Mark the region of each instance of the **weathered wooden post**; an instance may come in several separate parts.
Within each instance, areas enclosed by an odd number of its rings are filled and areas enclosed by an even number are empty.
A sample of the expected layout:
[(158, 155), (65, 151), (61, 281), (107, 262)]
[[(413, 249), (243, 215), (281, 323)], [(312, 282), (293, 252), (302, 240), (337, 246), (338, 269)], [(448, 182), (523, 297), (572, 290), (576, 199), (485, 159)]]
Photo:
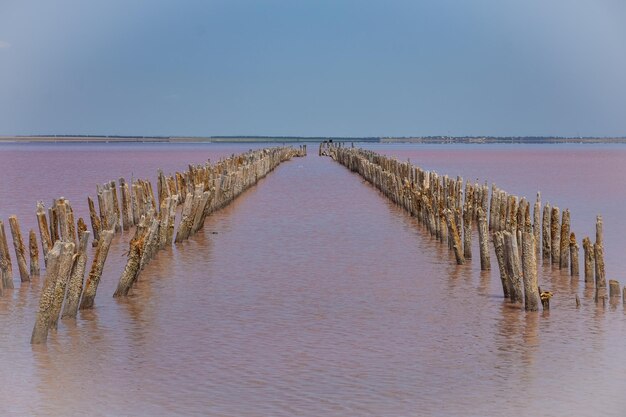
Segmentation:
[(542, 224), (542, 240), (543, 244), (542, 247), (543, 249), (542, 256), (544, 263), (549, 263), (551, 255), (551, 232), (550, 221), (551, 207), (549, 203), (545, 205), (543, 211)]
[(488, 231), (488, 226), (486, 214), (484, 210), (480, 206), (477, 211), (478, 211), (478, 224), (479, 240), (480, 258), (481, 270), (490, 270), (489, 238)]
[(461, 241), (458, 230), (452, 211), (449, 208), (443, 211), (444, 216), (452, 234), (453, 243), (453, 247), (456, 259), (456, 264), (460, 265), (464, 264), (464, 259), (462, 246)]
[(619, 298), (621, 294), (619, 281), (615, 280), (609, 280), (609, 296), (612, 298)]
[(569, 242), (571, 243), (569, 244), (570, 250), (570, 275), (578, 277), (579, 275), (579, 246), (577, 242), (576, 243), (576, 238), (575, 233), (571, 232)]
[(551, 240), (551, 260), (552, 264), (560, 265), (560, 227), (559, 220), (560, 211), (558, 206), (552, 207), (551, 216), (550, 230)]
[(544, 310), (549, 310), (550, 308), (550, 300), (553, 296), (552, 292), (548, 291), (543, 291), (539, 288), (540, 295), (540, 299)]
[(582, 242), (583, 242), (584, 262), (584, 280), (586, 284), (591, 285), (594, 283), (595, 259), (594, 249), (589, 237), (585, 237)]
[(87, 250), (89, 237), (90, 233), (87, 231), (83, 231), (80, 236), (79, 245), (72, 270), (70, 275), (67, 292), (66, 302), (63, 311), (62, 318), (68, 318), (72, 319), (76, 318), (82, 292), (83, 288), (84, 278), (87, 260)]
[(523, 274), (519, 254), (519, 250), (517, 246), (517, 237), (508, 231), (503, 233), (505, 246), (506, 264), (510, 281), (509, 285), (511, 301), (515, 303), (523, 303), (523, 293), (522, 286)]
[(121, 204), (122, 226), (124, 231), (128, 231), (133, 224), (132, 219), (131, 198), (130, 194), (129, 187), (124, 178), (119, 178), (120, 191), (121, 195)]
[(10, 289), (14, 288), (12, 266), (10, 254), (9, 252), (6, 234), (3, 222), (0, 219), (0, 269), (2, 270), (3, 280), (3, 285), (4, 289)]
[(560, 258), (559, 269), (568, 269), (569, 265), (570, 244), (569, 240), (570, 234), (570, 214), (569, 209), (565, 209), (562, 214), (561, 230), (560, 243)]
[(537, 253), (539, 256), (541, 253), (541, 196), (540, 192), (537, 192), (536, 201), (533, 208), (533, 232)]
[(99, 217), (96, 212), (94, 203), (90, 196), (88, 198), (88, 204), (93, 234), (93, 245), (96, 246), (100, 238), (101, 226), (101, 222)]
[(21, 282), (26, 282), (30, 281), (30, 277), (29, 272), (26, 261), (25, 253), (25, 249), (19, 224), (17, 217), (13, 215), (9, 217), (10, 228), (11, 230), (16, 257), (20, 274)]
[(601, 287), (606, 288), (606, 284), (604, 260), (603, 239), (603, 222), (601, 216), (597, 216), (596, 229), (596, 242), (594, 245), (595, 269), (596, 275), (596, 287)]
[(63, 270), (68, 270), (67, 264), (72, 265), (73, 253), (73, 244), (65, 242), (57, 241), (48, 254), (48, 266), (46, 270), (46, 275), (43, 288), (35, 323), (31, 339), (31, 344), (37, 344), (46, 343), (48, 332), (50, 326), (54, 297), (57, 281), (63, 278), (58, 275), (63, 265)]
[(109, 230), (103, 230), (101, 234), (96, 250), (89, 275), (84, 289), (80, 305), (80, 309), (88, 309), (93, 307), (97, 289), (113, 236), (113, 231)]
[(537, 296), (539, 295), (537, 279), (536, 251), (535, 246), (534, 234), (528, 231), (523, 231), (522, 248), (523, 270), (524, 296), (525, 311), (538, 311), (538, 303)]
[(463, 247), (464, 259), (472, 259), (472, 222), (471, 203), (466, 203), (463, 212)]
[[(75, 257), (71, 256), (66, 262), (61, 262), (58, 272), (58, 278), (54, 289), (53, 296), (52, 305), (50, 309), (50, 328), (57, 329), (58, 325), (58, 321), (61, 311), (61, 309), (65, 295), (67, 285), (71, 272)], [(73, 255), (75, 250), (75, 246), (73, 242), (67, 242), (67, 247)]]
[(113, 296), (115, 297), (126, 296), (130, 289), (137, 279), (140, 269), (141, 263), (147, 236), (148, 238), (148, 229), (146, 225), (146, 220), (143, 216), (139, 222), (133, 238), (130, 243), (127, 262), (119, 281), (118, 286)]
[(47, 265), (47, 253), (51, 250), (53, 245), (52, 240), (50, 236), (45, 207), (42, 201), (39, 201), (37, 204), (36, 216), (37, 218), (41, 241), (42, 248), (44, 259), (44, 264)]
[(39, 253), (37, 245), (36, 236), (35, 231), (31, 229), (29, 233), (29, 244), (30, 266), (30, 276), (39, 276), (40, 274), (39, 257)]

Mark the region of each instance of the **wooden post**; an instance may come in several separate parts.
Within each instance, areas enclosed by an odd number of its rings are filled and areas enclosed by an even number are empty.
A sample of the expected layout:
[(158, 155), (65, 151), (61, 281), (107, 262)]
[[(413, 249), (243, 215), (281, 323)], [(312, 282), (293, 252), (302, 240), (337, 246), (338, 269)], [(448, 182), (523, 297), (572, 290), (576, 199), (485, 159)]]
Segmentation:
[(53, 245), (59, 239), (59, 235), (58, 218), (56, 210), (56, 200), (53, 200), (52, 206), (48, 209), (48, 213), (50, 221), (50, 234)]
[(112, 197), (112, 201), (113, 207), (112, 214), (115, 219), (115, 230), (118, 231), (122, 230), (121, 221), (121, 217), (118, 197), (117, 194), (116, 182), (112, 180), (109, 183)]
[(540, 295), (540, 299), (544, 310), (549, 310), (550, 308), (550, 300), (553, 296), (552, 292), (548, 291), (543, 291), (539, 288)]
[(564, 209), (562, 216), (561, 228), (560, 245), (560, 260), (559, 269), (568, 269), (569, 265), (570, 243), (569, 239), (570, 235), (570, 213), (568, 209)]
[(603, 224), (601, 216), (597, 216), (596, 231), (596, 242), (594, 245), (595, 267), (595, 276), (596, 288), (606, 288), (606, 277), (604, 259), (603, 236)]
[(536, 202), (535, 202), (533, 210), (533, 232), (536, 248), (538, 255), (541, 253), (541, 196), (540, 192), (537, 192)]
[(122, 226), (124, 231), (129, 230), (133, 224), (132, 219), (131, 197), (130, 194), (129, 187), (124, 178), (119, 178), (120, 191), (121, 195), (121, 204)]
[(12, 235), (15, 252), (19, 270), (20, 274), (21, 282), (26, 282), (30, 281), (30, 277), (29, 272), (26, 261), (25, 253), (25, 249), (19, 224), (17, 217), (13, 215), (9, 217), (9, 222)]
[(609, 294), (611, 298), (615, 297), (619, 298), (621, 294), (620, 289), (620, 285), (618, 281), (614, 280), (609, 280)]
[(93, 245), (96, 246), (100, 238), (101, 226), (101, 222), (99, 217), (96, 212), (94, 203), (90, 196), (88, 198), (88, 204), (93, 234)]
[(579, 246), (576, 241), (575, 233), (571, 232), (569, 242), (570, 256), (570, 275), (578, 277), (579, 275)]
[(50, 310), (50, 327), (57, 330), (58, 322), (65, 294), (75, 257), (74, 254), (75, 250), (75, 246), (73, 242), (67, 242), (67, 247), (72, 256), (67, 258), (64, 262), (61, 262), (59, 267), (58, 276), (54, 290), (52, 304)]
[(13, 279), (12, 263), (8, 247), (7, 239), (5, 230), (3, 222), (0, 219), (0, 270), (2, 270), (3, 286), (4, 289), (10, 289), (14, 288)]
[(148, 229), (146, 226), (146, 218), (141, 218), (136, 230), (134, 238), (131, 240), (128, 255), (128, 259), (125, 267), (119, 281), (118, 286), (113, 296), (115, 297), (126, 296), (130, 289), (137, 279), (140, 269), (141, 260), (148, 235)]
[(62, 314), (62, 318), (67, 318), (74, 319), (76, 318), (82, 292), (83, 288), (84, 278), (87, 260), (87, 249), (90, 232), (85, 231), (80, 234), (79, 246), (76, 254), (74, 264), (70, 276), (68, 285), (66, 302)]
[(543, 211), (542, 224), (542, 240), (543, 244), (542, 246), (543, 250), (542, 252), (542, 256), (544, 263), (549, 263), (551, 255), (551, 236), (550, 219), (551, 207), (549, 203), (545, 205)]
[[(466, 203), (463, 212), (463, 251), (465, 259), (472, 259), (472, 222), (471, 203)], [(478, 209), (482, 209), (479, 206)]]
[(503, 234), (504, 238), (506, 262), (509, 277), (510, 281), (509, 285), (510, 291), (510, 298), (513, 303), (522, 303), (524, 297), (522, 287), (523, 274), (519, 254), (519, 250), (517, 246), (517, 237), (508, 231)]
[(444, 216), (452, 234), (453, 243), (453, 247), (456, 259), (456, 264), (460, 265), (464, 264), (464, 259), (462, 246), (461, 241), (456, 223), (452, 212), (449, 208), (443, 211)]
[(80, 309), (88, 309), (93, 307), (97, 289), (113, 236), (113, 231), (109, 230), (105, 230), (101, 232), (100, 239), (97, 246), (93, 261), (81, 300)]
[(558, 206), (552, 207), (551, 216), (550, 230), (551, 240), (551, 260), (552, 264), (560, 265), (560, 229), (559, 220), (560, 211)]
[(41, 241), (42, 248), (44, 259), (44, 264), (47, 265), (47, 253), (51, 250), (53, 245), (52, 240), (50, 236), (45, 207), (42, 201), (39, 201), (37, 204), (36, 216), (37, 218)]
[(593, 245), (590, 240), (589, 237), (585, 237), (582, 242), (583, 243), (584, 259), (584, 277), (585, 283), (590, 284), (594, 282), (595, 261), (595, 257)]
[(485, 211), (479, 206), (478, 210), (478, 224), (479, 240), (480, 258), (481, 270), (490, 270), (489, 238), (488, 231), (488, 225)]
[(66, 269), (65, 265), (72, 262), (73, 254), (73, 244), (57, 241), (48, 254), (48, 265), (41, 297), (40, 296), (39, 306), (33, 331), (31, 338), (31, 344), (37, 344), (46, 343), (50, 324), (56, 284), (59, 279), (59, 272), (63, 263), (63, 269)]
[(35, 231), (32, 228), (29, 233), (29, 243), (30, 265), (30, 276), (39, 276), (40, 274), (39, 257), (39, 253), (37, 244)]
[(522, 248), (524, 295), (524, 303), (526, 311), (538, 311), (538, 297), (539, 293), (538, 289), (537, 276), (536, 253), (534, 236), (535, 235), (527, 231), (523, 231)]

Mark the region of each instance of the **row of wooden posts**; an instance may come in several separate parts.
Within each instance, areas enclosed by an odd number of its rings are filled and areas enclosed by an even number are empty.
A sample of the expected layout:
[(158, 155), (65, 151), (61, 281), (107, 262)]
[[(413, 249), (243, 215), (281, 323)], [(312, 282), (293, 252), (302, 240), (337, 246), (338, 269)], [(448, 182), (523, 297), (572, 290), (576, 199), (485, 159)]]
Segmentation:
[[(98, 214), (92, 197), (87, 198), (92, 229), (91, 233), (81, 217), (75, 222), (73, 209), (69, 201), (62, 197), (54, 201), (47, 211), (42, 201), (38, 202), (36, 212), (46, 274), (32, 336), (31, 343), (45, 343), (50, 328), (57, 329), (59, 318), (76, 318), (78, 310), (92, 308), (106, 259), (115, 233), (136, 227), (130, 243), (127, 262), (119, 281), (114, 297), (127, 295), (143, 269), (160, 249), (187, 239), (201, 229), (207, 216), (228, 204), (244, 191), (264, 177), (283, 161), (306, 155), (306, 145), (295, 147), (280, 147), (251, 151), (221, 160), (214, 164), (190, 165), (186, 171), (167, 176), (158, 170), (156, 198), (151, 182), (145, 179), (132, 180), (130, 185), (121, 177), (119, 181), (119, 195), (115, 180), (97, 186)], [(20, 278), (23, 283), (40, 273), (38, 245), (35, 230), (29, 230), (30, 270), (27, 265), (27, 255), (17, 217), (10, 215), (9, 220)], [(0, 220), (0, 294), (6, 289), (13, 288), (13, 270), (4, 225)], [(90, 233), (96, 247), (90, 271), (84, 282)], [(175, 232), (177, 209), (180, 205), (181, 219)]]
[[(545, 308), (549, 308), (550, 291), (540, 291), (537, 278), (537, 262), (542, 257), (544, 263), (551, 263), (575, 277), (579, 276), (579, 247), (575, 235), (570, 229), (570, 212), (566, 208), (561, 215), (558, 207), (546, 204), (541, 213), (541, 198), (539, 192), (531, 212), (531, 204), (524, 198), (519, 198), (492, 185), (491, 194), (488, 185), (464, 183), (461, 177), (451, 178), (371, 151), (324, 142), (320, 144), (319, 155), (326, 155), (360, 175), (424, 224), (431, 234), (449, 247), (454, 253), (457, 264), (463, 264), (472, 258), (472, 237), (474, 224), (478, 232), (481, 270), (489, 270), (491, 266), (489, 245), (493, 244), (501, 278), (504, 296), (514, 302), (523, 302), (526, 310), (536, 311), (540, 300)], [(596, 220), (596, 238), (593, 244), (588, 237), (583, 239), (584, 261), (584, 281), (589, 286), (595, 286), (595, 300), (604, 302), (607, 296), (606, 273), (605, 274), (602, 217), (598, 216)], [(620, 297), (620, 283), (614, 279), (609, 281), (609, 297)], [(626, 287), (623, 288), (624, 301), (626, 304)]]

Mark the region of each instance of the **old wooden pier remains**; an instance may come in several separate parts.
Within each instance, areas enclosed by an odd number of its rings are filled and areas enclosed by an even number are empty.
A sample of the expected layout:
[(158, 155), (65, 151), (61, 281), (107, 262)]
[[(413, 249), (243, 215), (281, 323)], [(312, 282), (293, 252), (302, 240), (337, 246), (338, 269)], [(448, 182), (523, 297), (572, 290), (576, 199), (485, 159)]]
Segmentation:
[[(114, 234), (126, 231), (132, 234), (126, 263), (113, 297), (127, 296), (143, 270), (159, 251), (169, 246), (183, 242), (202, 229), (206, 217), (225, 206), (276, 168), (281, 162), (306, 155), (306, 145), (297, 147), (278, 147), (251, 151), (223, 159), (213, 164), (208, 162), (202, 165), (189, 165), (186, 170), (166, 176), (162, 171), (158, 171), (156, 192), (148, 179), (109, 181), (96, 187), (96, 199), (87, 198), (91, 228), (91, 233), (82, 218), (75, 219), (73, 207), (64, 197), (56, 199), (48, 209), (39, 201), (36, 206), (36, 214), (45, 271), (45, 277), (31, 340), (33, 344), (45, 343), (50, 329), (57, 329), (59, 319), (75, 319), (79, 309), (93, 309), (100, 280)], [(36, 233), (31, 229), (28, 234), (28, 252), (17, 217), (11, 215), (9, 222), (14, 250), (21, 281), (28, 284), (31, 276), (40, 274), (40, 260)], [(13, 286), (13, 267), (4, 223), (0, 220), (0, 293)], [(86, 280), (89, 240), (91, 235), (95, 249)]]
[[(352, 147), (345, 147), (340, 143), (322, 142), (319, 148), (319, 156), (328, 156), (358, 174), (418, 220), (438, 240), (452, 251), (457, 264), (463, 264), (472, 260), (472, 238), (477, 234), (481, 270), (488, 270), (492, 267), (490, 246), (493, 246), (504, 297), (530, 311), (538, 310), (540, 301), (544, 309), (548, 309), (553, 292), (540, 290), (538, 283), (538, 259), (566, 272), (577, 280), (579, 273), (579, 248), (575, 233), (570, 230), (570, 213), (567, 208), (561, 213), (559, 207), (547, 204), (542, 208), (541, 197), (538, 192), (534, 203), (509, 193), (493, 185), (464, 182), (461, 177), (452, 178), (370, 151)], [(620, 296), (620, 283), (610, 279), (608, 295), (604, 259), (603, 220), (599, 215), (596, 220), (596, 236), (593, 244), (588, 236), (583, 239), (584, 282), (595, 289), (595, 302), (604, 304), (608, 297), (615, 302)], [(624, 303), (626, 303), (626, 286), (624, 288)], [(581, 302), (576, 298), (577, 307)]]

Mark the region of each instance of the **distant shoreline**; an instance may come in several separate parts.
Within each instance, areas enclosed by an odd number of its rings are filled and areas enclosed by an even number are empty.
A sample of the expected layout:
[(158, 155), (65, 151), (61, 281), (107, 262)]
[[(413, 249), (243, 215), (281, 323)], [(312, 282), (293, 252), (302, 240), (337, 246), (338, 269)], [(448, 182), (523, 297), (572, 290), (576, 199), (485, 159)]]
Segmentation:
[(547, 144), (564, 143), (626, 143), (626, 137), (487, 137), (458, 137), (440, 136), (418, 137), (282, 137), (260, 136), (222, 136), (200, 137), (162, 136), (102, 136), (43, 135), (39, 136), (0, 136), (0, 143), (292, 143), (329, 141), (338, 142), (402, 143), (441, 144)]

